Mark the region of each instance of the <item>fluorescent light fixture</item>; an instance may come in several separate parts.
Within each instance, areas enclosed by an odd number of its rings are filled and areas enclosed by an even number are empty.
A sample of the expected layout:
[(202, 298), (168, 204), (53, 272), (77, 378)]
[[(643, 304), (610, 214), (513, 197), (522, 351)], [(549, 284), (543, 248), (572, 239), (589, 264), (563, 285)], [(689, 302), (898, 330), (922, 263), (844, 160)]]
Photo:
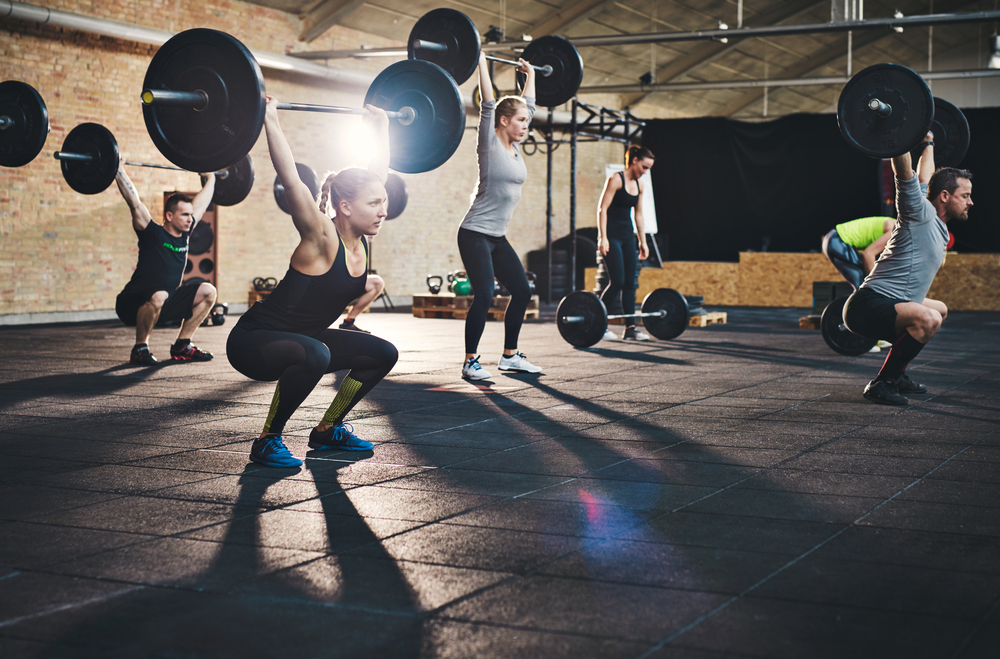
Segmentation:
[(990, 58), (987, 64), (987, 68), (992, 69), (1000, 69), (1000, 35), (993, 34), (995, 35), (988, 37), (989, 44)]

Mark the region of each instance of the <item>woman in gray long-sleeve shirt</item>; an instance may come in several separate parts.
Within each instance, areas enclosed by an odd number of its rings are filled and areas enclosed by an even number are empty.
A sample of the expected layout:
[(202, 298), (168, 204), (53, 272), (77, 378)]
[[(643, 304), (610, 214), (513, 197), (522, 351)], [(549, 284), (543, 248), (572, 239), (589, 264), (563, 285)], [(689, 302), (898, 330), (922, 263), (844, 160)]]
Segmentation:
[(499, 361), (499, 370), (539, 373), (542, 369), (530, 363), (517, 349), (518, 336), (530, 298), (530, 289), (521, 261), (505, 237), (506, 230), (528, 174), (517, 144), (526, 136), (534, 109), (535, 71), (522, 58), (517, 69), (527, 76), (522, 97), (505, 97), (495, 105), (487, 60), (482, 54), (479, 64), (479, 84), (482, 100), (477, 148), (479, 168), (479, 179), (474, 198), (458, 232), (458, 245), (475, 297), (467, 315), (465, 329), (466, 356), (462, 371), (463, 379), (484, 380), (492, 377), (479, 365), (478, 347), (494, 292), (494, 277), (511, 293), (511, 299), (505, 313), (505, 341), (503, 355)]

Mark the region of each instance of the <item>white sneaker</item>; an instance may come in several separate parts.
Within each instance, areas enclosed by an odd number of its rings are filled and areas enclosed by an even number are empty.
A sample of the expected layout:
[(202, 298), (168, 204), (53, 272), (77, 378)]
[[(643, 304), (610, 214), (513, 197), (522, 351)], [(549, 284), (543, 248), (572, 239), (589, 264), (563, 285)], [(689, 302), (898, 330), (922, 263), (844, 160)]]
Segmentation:
[(882, 349), (891, 348), (893, 344), (889, 342), (881, 340), (877, 340), (876, 346)]
[(479, 363), (479, 356), (466, 360), (462, 370), (462, 377), (465, 379), (474, 381), (485, 380), (492, 378), (491, 374), (483, 369)]
[(636, 327), (626, 328), (621, 340), (649, 341), (651, 340), (649, 335), (640, 330)]
[(871, 348), (868, 352), (871, 353), (877, 353), (881, 352), (881, 348), (877, 344)]
[(606, 329), (604, 334), (601, 340), (616, 341), (620, 338), (610, 329)]
[(498, 366), (501, 371), (516, 371), (530, 373), (540, 373), (543, 369), (534, 365), (529, 362), (522, 353), (518, 352), (509, 357), (505, 356), (501, 356)]

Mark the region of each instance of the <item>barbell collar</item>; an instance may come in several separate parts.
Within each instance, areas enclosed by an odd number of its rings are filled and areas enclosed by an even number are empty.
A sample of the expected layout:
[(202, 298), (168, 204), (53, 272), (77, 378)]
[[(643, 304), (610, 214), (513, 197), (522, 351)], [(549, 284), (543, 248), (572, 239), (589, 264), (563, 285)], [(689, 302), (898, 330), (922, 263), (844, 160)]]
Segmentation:
[(876, 112), (880, 117), (885, 118), (891, 115), (892, 111), (891, 106), (876, 98), (874, 98), (869, 101), (868, 105), (869, 109)]
[(141, 93), (141, 98), (144, 105), (149, 105), (169, 107), (183, 107), (201, 111), (207, 108), (210, 100), (208, 94), (201, 90), (193, 91), (182, 91), (166, 90), (146, 89)]
[(586, 321), (585, 316), (564, 316), (561, 320), (565, 323), (581, 323)]
[(54, 159), (61, 160), (83, 162), (89, 162), (93, 160), (93, 156), (86, 154), (73, 153), (69, 152), (56, 151), (54, 154)]
[(441, 52), (448, 52), (448, 45), (430, 41), (418, 39), (414, 41), (414, 48), (422, 50)]
[[(542, 66), (528, 65), (533, 69), (539, 72), (544, 76), (547, 77), (551, 75), (553, 71), (552, 66), (548, 65)], [(519, 66), (519, 62), (493, 56), (487, 55), (484, 57), (488, 60), (498, 62), (515, 66)]]
[(5, 130), (13, 126), (14, 122), (10, 117), (6, 116), (0, 116), (0, 130)]

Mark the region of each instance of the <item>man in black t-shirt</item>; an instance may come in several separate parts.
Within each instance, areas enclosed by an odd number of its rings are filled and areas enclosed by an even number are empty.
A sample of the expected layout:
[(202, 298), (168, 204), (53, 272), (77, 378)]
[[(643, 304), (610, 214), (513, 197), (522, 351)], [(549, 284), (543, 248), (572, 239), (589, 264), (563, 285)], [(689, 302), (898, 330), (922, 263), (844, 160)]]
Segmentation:
[(202, 175), (207, 181), (202, 190), (193, 198), (177, 193), (168, 198), (164, 207), (164, 221), (162, 226), (154, 221), (123, 168), (123, 157), (115, 181), (131, 211), (132, 225), (138, 236), (139, 253), (137, 266), (131, 279), (117, 298), (116, 313), (127, 326), (136, 326), (136, 343), (131, 352), (130, 363), (148, 365), (158, 363), (148, 348), (149, 336), (158, 320), (183, 320), (176, 341), (169, 350), (173, 361), (207, 361), (213, 358), (212, 354), (198, 349), (191, 342), (194, 333), (215, 305), (217, 292), (213, 285), (206, 282), (198, 285), (180, 286), (186, 265), (190, 232), (209, 206), (213, 197), (216, 177), (212, 174)]

